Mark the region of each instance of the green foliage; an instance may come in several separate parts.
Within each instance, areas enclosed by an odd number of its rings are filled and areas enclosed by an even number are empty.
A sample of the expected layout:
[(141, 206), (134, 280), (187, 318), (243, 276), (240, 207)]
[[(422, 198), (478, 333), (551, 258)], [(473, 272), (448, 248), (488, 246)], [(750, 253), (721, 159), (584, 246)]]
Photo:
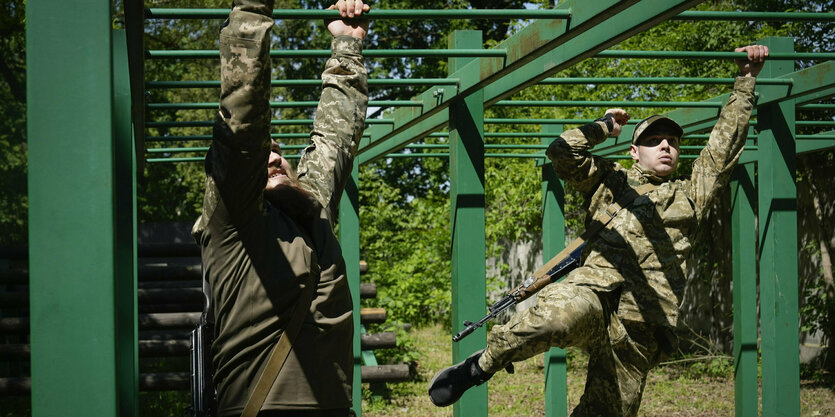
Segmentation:
[(28, 208), (27, 185), (26, 106), (25, 65), (25, 0), (2, 0), (0, 4), (0, 115), (0, 164), (0, 230), (0, 245), (24, 245), (28, 242), (27, 225), (27, 212)]

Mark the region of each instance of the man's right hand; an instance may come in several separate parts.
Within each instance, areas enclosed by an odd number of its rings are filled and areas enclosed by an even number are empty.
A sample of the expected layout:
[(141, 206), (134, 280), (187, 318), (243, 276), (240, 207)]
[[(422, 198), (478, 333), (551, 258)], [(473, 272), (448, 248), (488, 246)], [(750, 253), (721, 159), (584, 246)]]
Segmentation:
[(328, 9), (338, 9), (340, 16), (344, 19), (326, 20), (325, 24), (334, 37), (346, 35), (361, 39), (365, 39), (368, 31), (369, 23), (368, 19), (358, 19), (364, 13), (370, 10), (369, 4), (364, 4), (362, 0), (340, 0), (335, 4), (331, 5)]
[(769, 50), (767, 46), (761, 45), (751, 45), (743, 47), (737, 48), (736, 47), (735, 52), (747, 52), (747, 59), (738, 59), (736, 62), (739, 68), (739, 75), (741, 76), (756, 77), (762, 69), (765, 61), (769, 54)]
[(604, 116), (611, 114), (614, 122), (612, 131), (608, 133), (610, 137), (617, 137), (621, 133), (623, 126), (627, 123), (630, 118), (629, 114), (625, 110), (621, 109), (609, 109), (605, 112)]

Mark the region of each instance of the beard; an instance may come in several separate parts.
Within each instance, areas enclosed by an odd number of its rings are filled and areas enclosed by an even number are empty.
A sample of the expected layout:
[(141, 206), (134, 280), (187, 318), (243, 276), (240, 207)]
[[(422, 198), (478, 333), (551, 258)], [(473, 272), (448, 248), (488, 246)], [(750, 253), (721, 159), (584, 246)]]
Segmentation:
[(302, 188), (296, 180), (288, 183), (284, 183), (270, 189), (266, 189), (264, 192), (265, 199), (274, 207), (282, 211), (299, 224), (306, 225), (319, 217), (320, 205), (318, 201), (313, 194)]

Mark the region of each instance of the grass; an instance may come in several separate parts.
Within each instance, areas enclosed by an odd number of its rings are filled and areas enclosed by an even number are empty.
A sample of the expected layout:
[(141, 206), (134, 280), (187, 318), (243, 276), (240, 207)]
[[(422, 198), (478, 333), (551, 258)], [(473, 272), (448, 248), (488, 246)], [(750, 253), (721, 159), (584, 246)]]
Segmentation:
[[(725, 417), (734, 415), (734, 395), (733, 366), (726, 358), (715, 358), (660, 366), (650, 373), (639, 414), (644, 417)], [(452, 416), (452, 407), (438, 408), (431, 403), (426, 392), (428, 384), (435, 372), (451, 364), (450, 337), (439, 325), (414, 330), (409, 334), (418, 351), (415, 367), (418, 375), (413, 381), (386, 384), (387, 393), (379, 398), (372, 398), (368, 390), (368, 384), (364, 384), (363, 417), (389, 417), (393, 416), (416, 417)], [(498, 373), (488, 382), (489, 416), (545, 416), (543, 359), (541, 355), (515, 365), (516, 374)], [(835, 416), (835, 380), (829, 375), (817, 373), (800, 380), (801, 416)], [(580, 351), (568, 350), (568, 402), (569, 410), (576, 406), (583, 391), (587, 358)]]

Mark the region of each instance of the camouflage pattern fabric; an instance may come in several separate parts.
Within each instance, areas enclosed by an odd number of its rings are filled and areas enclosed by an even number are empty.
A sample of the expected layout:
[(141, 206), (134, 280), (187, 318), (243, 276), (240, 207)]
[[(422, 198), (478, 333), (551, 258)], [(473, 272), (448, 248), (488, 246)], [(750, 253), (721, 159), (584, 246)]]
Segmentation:
[(269, 55), (273, 2), (237, 0), (220, 33), (221, 75), (221, 101), (213, 132), (213, 142), (205, 162), (207, 176), (203, 210), (192, 231), (201, 248), (204, 273), (210, 287), (215, 336), (211, 351), (220, 417), (239, 415), (271, 351), (292, 317), (298, 295), (303, 288), (314, 285), (314, 297), (293, 347), (264, 404), (262, 410), (317, 410), (346, 409), (351, 406), (353, 371), (353, 305), (339, 243), (333, 233), (332, 218), (350, 171), (362, 132), (367, 104), (366, 72), (362, 57), (362, 40), (339, 36), (332, 42), (332, 56), (327, 62), (323, 77), (323, 89), (309, 145), (298, 166), (300, 187), (316, 198), (311, 215), (297, 218), (265, 199), (270, 141), (270, 64)]
[(691, 249), (691, 243), (699, 223), (722, 187), (726, 185), (745, 144), (749, 119), (755, 103), (755, 78), (737, 77), (733, 92), (723, 110), (706, 146), (694, 163), (691, 179), (667, 181), (637, 163), (630, 170), (590, 153), (590, 149), (605, 140), (609, 132), (604, 122), (596, 122), (566, 132), (552, 142), (547, 151), (558, 175), (586, 195), (588, 204), (586, 227), (607, 218), (606, 209), (624, 193), (646, 183), (659, 185), (654, 190), (637, 198), (585, 246), (582, 266), (571, 272), (562, 283), (549, 285), (538, 294), (536, 305), (513, 316), (508, 324), (494, 327), (488, 335), (488, 347), (478, 362), (484, 371), (493, 372), (503, 369), (509, 362), (525, 359), (546, 351), (551, 346), (577, 346), (589, 351), (590, 361), (585, 392), (572, 416), (635, 416), (637, 412), (647, 373), (671, 347), (679, 309), (685, 285), (685, 261)]

